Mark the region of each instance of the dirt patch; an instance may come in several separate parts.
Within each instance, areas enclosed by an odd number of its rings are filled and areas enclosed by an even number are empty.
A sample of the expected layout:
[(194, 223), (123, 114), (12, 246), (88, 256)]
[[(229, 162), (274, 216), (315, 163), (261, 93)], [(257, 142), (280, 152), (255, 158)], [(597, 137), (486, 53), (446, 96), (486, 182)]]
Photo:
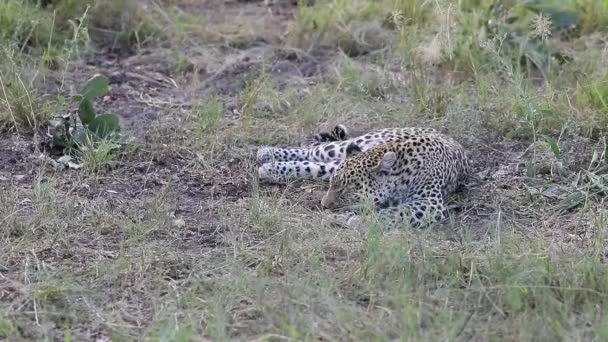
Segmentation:
[[(34, 175), (40, 168), (43, 159), (40, 158), (43, 152), (35, 142), (40, 135), (33, 136), (32, 134), (20, 134), (4, 132), (0, 134), (0, 178), (5, 181), (28, 182), (32, 180)], [(43, 173), (46, 170), (42, 169)]]
[(14, 145), (14, 141), (7, 139), (2, 139), (5, 140), (1, 143), (4, 145), (0, 150), (0, 172), (8, 173), (12, 173), (22, 168), (25, 161), (24, 152), (16, 149)]
[(228, 57), (227, 62), (206, 78), (202, 80), (203, 84), (201, 90), (213, 89), (212, 93), (228, 96), (233, 96), (243, 89), (252, 76), (258, 76), (262, 73), (268, 73), (277, 87), (281, 89), (291, 83), (305, 85), (318, 79), (324, 68), (323, 64), (311, 56), (302, 55), (296, 51), (278, 49), (268, 46), (249, 49)]

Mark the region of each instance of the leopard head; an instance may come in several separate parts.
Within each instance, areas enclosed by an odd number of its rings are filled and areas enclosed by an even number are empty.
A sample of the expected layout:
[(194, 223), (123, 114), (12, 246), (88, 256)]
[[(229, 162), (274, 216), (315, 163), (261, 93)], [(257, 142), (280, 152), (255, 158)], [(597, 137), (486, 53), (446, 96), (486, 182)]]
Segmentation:
[(387, 201), (390, 195), (391, 183), (390, 178), (393, 168), (397, 161), (397, 157), (396, 153), (382, 146), (376, 147), (365, 152), (361, 152), (360, 148), (356, 144), (352, 143), (346, 148), (346, 158), (338, 167), (330, 180), (330, 185), (329, 189), (322, 199), (321, 203), (324, 208), (333, 208), (358, 205), (362, 201), (370, 201), (376, 205), (381, 205)]

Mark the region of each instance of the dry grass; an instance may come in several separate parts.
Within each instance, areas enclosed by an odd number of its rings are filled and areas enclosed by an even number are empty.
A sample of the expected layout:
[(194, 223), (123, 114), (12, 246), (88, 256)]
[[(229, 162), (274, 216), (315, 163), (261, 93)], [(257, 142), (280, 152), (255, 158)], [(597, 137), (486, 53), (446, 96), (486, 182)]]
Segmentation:
[[(62, 68), (50, 63), (35, 64), (35, 79), (24, 72), (38, 53), (36, 43), (0, 62), (0, 75), (7, 93), (0, 92), (0, 123), (11, 131), (0, 132), (0, 339), (17, 340), (277, 340), (605, 340), (608, 336), (606, 244), (608, 175), (606, 135), (605, 32), (596, 32), (606, 17), (582, 11), (581, 36), (568, 40), (548, 35), (545, 48), (568, 52), (574, 61), (562, 65), (552, 59), (539, 70), (524, 64), (511, 43), (493, 39), (485, 26), (487, 1), (442, 2), (329, 0), (295, 6), (280, 2), (267, 8), (262, 2), (162, 1), (120, 1), (134, 16), (91, 25), (119, 34), (103, 45), (56, 45)], [(470, 151), (475, 171), (464, 190), (449, 198), (454, 208), (449, 222), (428, 229), (384, 232), (371, 214), (363, 232), (334, 226), (331, 214), (317, 207), (327, 184), (304, 179), (284, 184), (260, 184), (255, 176), (254, 151), (260, 145), (300, 145), (311, 133), (330, 128), (340, 122), (357, 132), (389, 126), (431, 126), (451, 134)], [(69, 106), (58, 99), (95, 72), (109, 74), (112, 89), (95, 107), (121, 115), (122, 130), (136, 137), (134, 145), (112, 153), (97, 149), (82, 157), (83, 169), (56, 169), (59, 156), (37, 128)], [(21, 47), (25, 28), (0, 20), (18, 34), (0, 37)], [(64, 1), (62, 16), (81, 17), (79, 2)], [(111, 48), (119, 36), (126, 58), (116, 58)], [(35, 14), (45, 26), (51, 9), (37, 8)], [(565, 8), (580, 8), (586, 1), (568, 1)], [(607, 11), (598, 1), (596, 11)]]

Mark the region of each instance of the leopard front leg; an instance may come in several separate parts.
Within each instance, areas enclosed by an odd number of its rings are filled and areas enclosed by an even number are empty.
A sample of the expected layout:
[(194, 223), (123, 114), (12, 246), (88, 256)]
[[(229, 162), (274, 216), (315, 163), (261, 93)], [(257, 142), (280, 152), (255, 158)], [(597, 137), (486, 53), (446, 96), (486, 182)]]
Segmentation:
[(281, 181), (297, 178), (320, 178), (328, 182), (335, 170), (340, 163), (340, 161), (331, 161), (327, 163), (304, 161), (284, 161), (282, 162), (272, 162), (261, 165), (258, 169), (258, 176), (260, 180)]
[(425, 185), (414, 193), (408, 196), (397, 206), (380, 210), (381, 219), (391, 228), (397, 226), (408, 225), (412, 227), (419, 228), (425, 227), (441, 221), (447, 216), (447, 210), (444, 203), (443, 192), (439, 186), (435, 185)]
[[(375, 214), (378, 222), (385, 230), (389, 230), (401, 228), (408, 226), (415, 228), (422, 228), (441, 221), (447, 216), (447, 211), (441, 198), (433, 197), (420, 197), (401, 204), (399, 206), (381, 209)], [(336, 221), (340, 223), (351, 227), (360, 229), (364, 221), (363, 217), (359, 215), (350, 215), (346, 217), (342, 216), (336, 216)]]
[(410, 201), (396, 207), (388, 208), (380, 210), (378, 214), (380, 223), (381, 221), (387, 229), (400, 228), (398, 227), (409, 226), (415, 228), (423, 228), (443, 220), (446, 216), (446, 209), (442, 201), (440, 202), (432, 198), (422, 198)]

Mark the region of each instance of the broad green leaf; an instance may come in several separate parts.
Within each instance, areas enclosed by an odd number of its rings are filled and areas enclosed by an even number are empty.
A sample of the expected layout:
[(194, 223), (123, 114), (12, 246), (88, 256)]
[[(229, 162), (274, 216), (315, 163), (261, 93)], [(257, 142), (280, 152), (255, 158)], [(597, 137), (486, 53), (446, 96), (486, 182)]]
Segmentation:
[(578, 14), (574, 12), (570, 11), (551, 11), (547, 13), (551, 19), (553, 24), (553, 31), (558, 32), (565, 30), (577, 27), (580, 22), (580, 18)]
[(100, 74), (95, 74), (92, 78), (88, 80), (82, 92), (82, 96), (90, 100), (95, 97), (105, 96), (108, 92), (109, 82), (108, 78)]
[(594, 192), (604, 193), (608, 193), (608, 176), (604, 175), (598, 175), (591, 173), (587, 175), (588, 177), (591, 185)]
[(583, 203), (584, 202), (586, 197), (584, 193), (580, 191), (576, 191), (572, 193), (571, 193), (561, 200), (559, 204), (559, 208), (563, 210), (567, 210), (575, 207)]
[(65, 104), (65, 97), (61, 95), (57, 95), (56, 100), (59, 105), (62, 106)]
[(88, 129), (97, 135), (98, 137), (103, 139), (112, 134), (120, 131), (119, 118), (114, 114), (109, 113), (98, 116), (88, 125)]
[(538, 68), (542, 68), (546, 66), (547, 62), (547, 55), (543, 48), (543, 45), (529, 41), (526, 39), (519, 36), (516, 40), (520, 45), (522, 47), (522, 51), (525, 56), (535, 64)]
[(523, 6), (535, 13), (544, 15), (550, 19), (553, 33), (559, 32), (567, 29), (575, 27), (579, 24), (580, 20), (579, 15), (575, 12), (571, 11), (563, 10), (551, 5), (544, 4), (538, 3), (529, 3)]
[(560, 159), (561, 155), (560, 151), (559, 146), (555, 138), (551, 137), (547, 138), (547, 143), (550, 147), (554, 155), (557, 159)]
[(76, 129), (73, 134), (73, 139), (76, 144), (80, 146), (82, 146), (86, 144), (88, 139), (87, 132), (85, 129)]
[(88, 125), (89, 124), (94, 120), (96, 115), (92, 102), (87, 98), (83, 98), (81, 102), (80, 101), (79, 112), (79, 116), (81, 121), (84, 125)]

